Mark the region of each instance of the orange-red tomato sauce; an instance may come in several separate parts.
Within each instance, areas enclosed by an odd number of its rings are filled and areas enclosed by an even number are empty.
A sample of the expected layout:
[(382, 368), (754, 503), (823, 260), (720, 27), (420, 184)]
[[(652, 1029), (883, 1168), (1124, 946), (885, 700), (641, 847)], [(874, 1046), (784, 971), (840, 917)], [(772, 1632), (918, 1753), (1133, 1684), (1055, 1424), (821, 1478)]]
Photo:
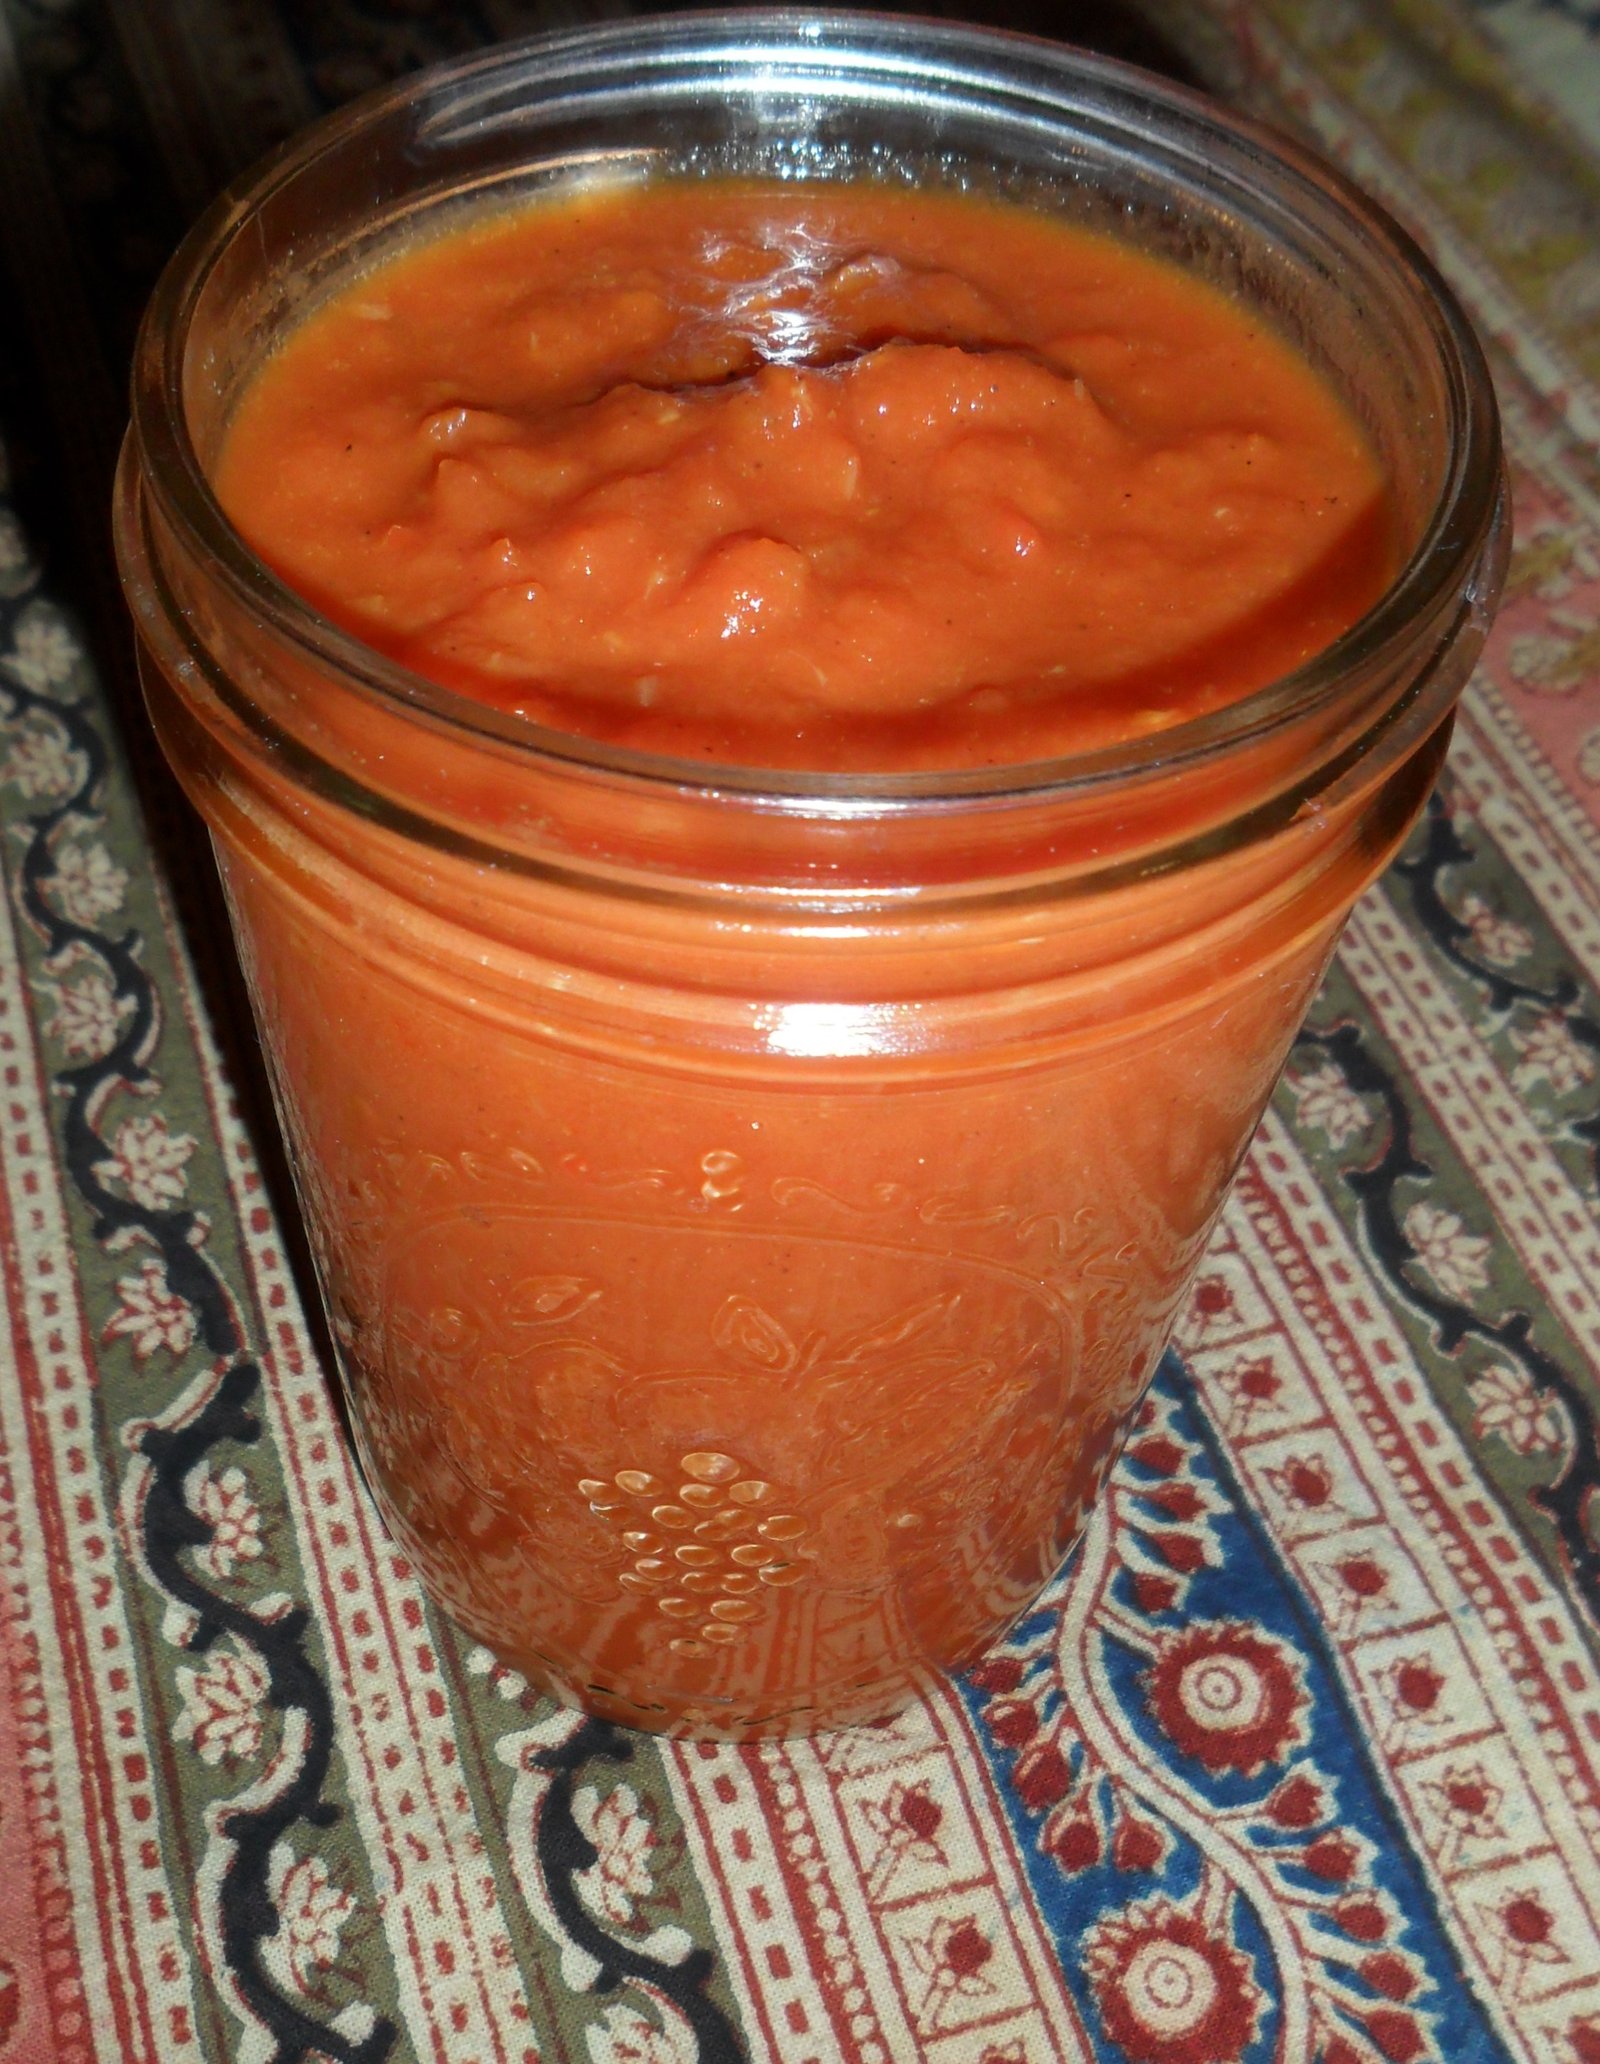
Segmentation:
[(222, 457), (217, 489), (241, 531), (292, 586), (376, 648), (438, 681), (530, 718), (636, 748), (815, 769), (981, 765), (1053, 757), (1159, 729), (1287, 672), (1344, 630), (1380, 592), (1391, 560), (1383, 483), (1363, 436), (1303, 360), (1226, 297), (1109, 239), (989, 202), (875, 186), (674, 183), (594, 189), (477, 222), (377, 266), (297, 328), (247, 390)]

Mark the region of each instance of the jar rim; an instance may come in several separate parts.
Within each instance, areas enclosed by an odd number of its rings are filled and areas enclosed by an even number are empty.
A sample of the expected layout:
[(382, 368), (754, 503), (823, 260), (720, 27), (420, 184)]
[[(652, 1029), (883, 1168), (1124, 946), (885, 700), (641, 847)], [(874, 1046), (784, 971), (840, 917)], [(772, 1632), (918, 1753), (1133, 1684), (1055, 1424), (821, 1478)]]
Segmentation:
[[(960, 803), (1068, 799), (1218, 763), (1336, 705), (1351, 683), (1398, 671), (1447, 610), (1453, 617), (1496, 517), (1503, 483), (1499, 425), (1490, 373), (1469, 319), (1432, 261), (1399, 222), (1344, 175), (1279, 131), (1134, 65), (1021, 32), (848, 9), (694, 10), (551, 31), (444, 63), (372, 91), (290, 139), (221, 193), (174, 252), (147, 307), (134, 352), (130, 414), (142, 485), (179, 539), (259, 625), (319, 672), (388, 709), (532, 766), (683, 795), (734, 797), (750, 804), (834, 817)], [(834, 772), (722, 762), (624, 747), (513, 715), (395, 662), (321, 614), (255, 554), (222, 510), (191, 434), (183, 396), (189, 322), (221, 254), (267, 201), (378, 120), (418, 101), (485, 91), (519, 73), (621, 63), (647, 52), (752, 79), (768, 75), (837, 87), (845, 66), (886, 84), (915, 68), (919, 85), (962, 86), (1063, 118), (1086, 93), (1098, 95), (1097, 118), (1161, 120), (1167, 144), (1197, 158), (1225, 145), (1244, 158), (1265, 159), (1329, 220), (1358, 231), (1425, 323), (1449, 412), (1446, 467), (1415, 546), (1374, 605), (1334, 641), (1291, 672), (1200, 716), (1090, 752), (980, 768)]]

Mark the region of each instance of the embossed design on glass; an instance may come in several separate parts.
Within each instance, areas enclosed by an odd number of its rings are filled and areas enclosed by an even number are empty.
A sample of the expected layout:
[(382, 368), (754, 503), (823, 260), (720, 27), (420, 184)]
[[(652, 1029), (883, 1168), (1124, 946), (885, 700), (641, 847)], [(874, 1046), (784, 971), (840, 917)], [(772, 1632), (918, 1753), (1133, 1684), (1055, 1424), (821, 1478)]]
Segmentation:
[(631, 1562), (617, 1577), (622, 1592), (678, 1624), (669, 1646), (675, 1657), (697, 1659), (733, 1642), (762, 1614), (772, 1590), (802, 1583), (807, 1573), (803, 1539), (809, 1527), (773, 1484), (745, 1471), (734, 1456), (703, 1449), (678, 1458), (677, 1484), (642, 1469), (624, 1468), (609, 1479), (583, 1478), (576, 1487), (592, 1514), (613, 1524)]

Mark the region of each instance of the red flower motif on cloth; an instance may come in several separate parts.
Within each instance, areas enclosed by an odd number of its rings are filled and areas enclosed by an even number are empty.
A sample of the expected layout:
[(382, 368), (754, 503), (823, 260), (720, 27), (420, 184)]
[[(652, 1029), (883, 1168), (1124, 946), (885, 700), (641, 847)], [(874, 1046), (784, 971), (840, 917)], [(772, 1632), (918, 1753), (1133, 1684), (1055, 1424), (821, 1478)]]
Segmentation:
[(1157, 1476), (1172, 1477), (1182, 1468), (1186, 1454), (1184, 1447), (1166, 1432), (1146, 1436), (1130, 1444), (1127, 1453), (1129, 1459)]
[(1265, 1471), (1266, 1480), (1284, 1502), (1307, 1512), (1339, 1512), (1333, 1474), (1326, 1460), (1319, 1454), (1289, 1456), (1280, 1464)]
[(180, 1668), (175, 1675), (184, 1706), (172, 1726), (175, 1740), (190, 1740), (202, 1761), (210, 1765), (239, 1762), (256, 1754), (266, 1729), (263, 1708), (269, 1686), (265, 1664), (235, 1639), (230, 1647), (215, 1649), (200, 1669)]
[(110, 1158), (96, 1164), (93, 1172), (104, 1181), (120, 1183), (132, 1201), (148, 1210), (159, 1210), (181, 1199), (187, 1186), (186, 1167), (199, 1142), (192, 1134), (171, 1132), (165, 1117), (160, 1112), (143, 1114), (124, 1121), (117, 1129)]
[(1390, 1746), (1426, 1736), (1447, 1720), (1450, 1702), (1446, 1697), (1448, 1680), (1426, 1652), (1402, 1655), (1378, 1674), (1375, 1685), (1390, 1707)]
[(1213, 1379), (1229, 1400), (1237, 1417), (1242, 1420), (1277, 1403), (1284, 1388), (1284, 1379), (1267, 1355), (1242, 1355), (1216, 1372)]
[(1308, 1829), (1325, 1816), (1328, 1809), (1326, 1797), (1316, 1781), (1303, 1772), (1282, 1782), (1267, 1800), (1265, 1810), (1269, 1819), (1282, 1828), (1296, 1830)]
[(874, 1898), (882, 1897), (904, 1866), (922, 1864), (943, 1867), (947, 1861), (945, 1850), (936, 1838), (943, 1819), (943, 1808), (931, 1795), (924, 1781), (908, 1786), (895, 1781), (881, 1800), (867, 1798), (862, 1805), (863, 1818), (879, 1842), (868, 1872), (869, 1889)]
[(999, 1699), (988, 1706), (986, 1715), (990, 1729), (997, 1743), (1006, 1748), (1020, 1749), (1033, 1739), (1039, 1727), (1038, 1707), (1030, 1698)]
[(1197, 1621), (1164, 1638), (1143, 1678), (1151, 1715), (1178, 1747), (1213, 1771), (1234, 1770), (1248, 1776), (1283, 1758), (1304, 1741), (1304, 1715), (1307, 1705), (1299, 1661), (1282, 1643), (1241, 1621)]
[(575, 1877), (575, 1885), (589, 1909), (613, 1928), (633, 1925), (637, 1900), (649, 1898), (655, 1887), (649, 1858), (658, 1837), (633, 1788), (622, 1782), (602, 1797), (594, 1787), (585, 1785), (573, 1797), (573, 1820), (598, 1853), (594, 1863)]
[(1361, 1550), (1340, 1555), (1315, 1569), (1314, 1574), (1322, 1594), (1329, 1626), (1343, 1639), (1374, 1614), (1398, 1605), (1392, 1573), (1384, 1558), (1375, 1553)]
[(1168, 1610), (1177, 1602), (1180, 1586), (1176, 1579), (1157, 1576), (1149, 1572), (1136, 1571), (1131, 1574), (1134, 1594), (1140, 1609), (1152, 1618)]
[(1373, 1555), (1359, 1554), (1343, 1558), (1335, 1567), (1338, 1579), (1351, 1600), (1364, 1602), (1381, 1598), (1390, 1588), (1389, 1576), (1383, 1565)]
[(320, 1857), (296, 1858), (282, 1850), (273, 1859), (280, 1867), (272, 1892), (279, 1917), (278, 1943), (287, 1959), (293, 1982), (302, 1993), (309, 1991), (317, 1973), (330, 1968), (337, 1958), (340, 1932), (354, 1909), (353, 1895), (335, 1882)]
[(196, 1320), (189, 1305), (169, 1289), (164, 1266), (158, 1259), (145, 1259), (137, 1274), (117, 1279), (118, 1306), (103, 1329), (102, 1339), (129, 1338), (136, 1362), (142, 1364), (161, 1349), (179, 1358), (188, 1352), (196, 1336)]
[(196, 1513), (212, 1527), (211, 1540), (196, 1553), (195, 1562), (213, 1579), (227, 1580), (239, 1562), (254, 1560), (263, 1554), (261, 1510), (252, 1495), (249, 1482), (240, 1468), (233, 1466), (214, 1476), (207, 1468), (192, 1499)]
[(918, 1970), (926, 1975), (928, 1984), (917, 2012), (919, 2020), (929, 2029), (936, 2029), (952, 2018), (951, 2009), (957, 2002), (988, 1997), (997, 1989), (984, 1970), (994, 1957), (994, 1946), (972, 1916), (939, 1917), (928, 1937), (907, 1943), (911, 1957)]
[(1114, 1831), (1112, 1845), (1112, 1860), (1118, 1869), (1127, 1872), (1142, 1872), (1156, 1869), (1165, 1860), (1170, 1844), (1166, 1832), (1153, 1822), (1128, 1814), (1119, 1818)]
[(1054, 1806), (1067, 1797), (1073, 1787), (1073, 1777), (1069, 1763), (1056, 1742), (1045, 1740), (1030, 1745), (1018, 1758), (1012, 1769), (1012, 1782), (1023, 1805), (1031, 1811), (1039, 1812)]
[(1189, 1910), (1154, 1896), (1103, 1920), (1084, 1938), (1083, 1961), (1106, 2035), (1135, 2064), (1234, 2064), (1255, 2035), (1265, 2001), (1246, 1956)]
[(1371, 1988), (1390, 2000), (1405, 2001), (1419, 1989), (1421, 1976), (1414, 1959), (1393, 1949), (1364, 1959), (1358, 1967), (1361, 1976)]
[(1221, 1276), (1203, 1276), (1195, 1283), (1190, 1296), (1184, 1331), (1186, 1338), (1194, 1340), (1238, 1318), (1237, 1308), (1231, 1288)]
[(1053, 1857), (1067, 1874), (1090, 1869), (1101, 1860), (1103, 1849), (1100, 1827), (1092, 1811), (1069, 1806), (1058, 1808), (1049, 1815), (1039, 1838), (1039, 1845), (1043, 1852)]
[(1361, 1862), (1361, 1853), (1356, 1843), (1347, 1837), (1331, 1832), (1321, 1836), (1306, 1848), (1302, 1856), (1303, 1865), (1317, 1877), (1330, 1884), (1348, 1883), (1357, 1873)]
[(987, 1694), (1002, 1694), (1014, 1691), (1021, 1684), (1026, 1666), (1015, 1656), (1000, 1655), (991, 1657), (975, 1665), (970, 1674), (970, 1680), (976, 1688)]
[(1240, 1396), (1256, 1403), (1267, 1402), (1276, 1398), (1282, 1387), (1282, 1379), (1267, 1358), (1244, 1359), (1228, 1372)]
[(1499, 1831), (1503, 1789), (1489, 1778), (1481, 1764), (1448, 1767), (1440, 1778), (1424, 1782), (1421, 1788), (1442, 1827), (1460, 1838), (1487, 1838)]
[(1503, 1967), (1516, 1968), (1534, 1964), (1553, 1965), (1569, 1963), (1569, 1956), (1556, 1939), (1556, 1918), (1542, 1893), (1529, 1884), (1507, 1893), (1487, 1915), (1501, 1942)]
[(1373, 1895), (1344, 1899), (1335, 1908), (1334, 1917), (1341, 1928), (1358, 1941), (1370, 1943), (1381, 1941), (1390, 1930), (1391, 1916), (1383, 1902)]
[(1437, 1707), (1439, 1695), (1445, 1687), (1445, 1679), (1425, 1660), (1411, 1660), (1398, 1664), (1393, 1674), (1393, 1687), (1397, 1703), (1414, 1712), (1430, 1712)]
[(1411, 2015), (1397, 2010), (1380, 2008), (1366, 2015), (1364, 2024), (1369, 2035), (1389, 2064), (1414, 2064), (1428, 2048), (1427, 2040), (1417, 2022)]

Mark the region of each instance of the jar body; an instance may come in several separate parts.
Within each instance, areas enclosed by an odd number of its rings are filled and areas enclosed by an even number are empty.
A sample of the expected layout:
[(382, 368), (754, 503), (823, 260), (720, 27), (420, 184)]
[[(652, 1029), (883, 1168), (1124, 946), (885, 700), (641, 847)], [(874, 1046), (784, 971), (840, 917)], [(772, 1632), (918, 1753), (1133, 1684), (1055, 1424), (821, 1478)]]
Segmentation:
[(992, 1642), (1071, 1552), (1163, 1347), (1173, 1315), (1353, 899), (1404, 834), (1433, 781), (1448, 723), (1339, 808), (1286, 826), (1271, 841), (1072, 903), (1015, 911), (986, 897), (854, 924), (733, 899), (727, 911), (652, 910), (563, 885), (511, 888), (479, 860), (430, 854), (421, 873), (405, 843), (205, 751), (176, 685), (146, 657), (147, 691), (164, 742), (210, 821), (370, 1486), (391, 1530), (451, 1615), (539, 1686), (632, 1727), (730, 1736), (803, 1732), (881, 1717)]
[[(744, 13), (602, 29), (492, 56), (346, 116), (197, 229), (146, 323), (116, 522), (148, 701), (164, 749), (212, 831), (371, 1489), (430, 1590), (466, 1626), (541, 1686), (632, 1726), (731, 1735), (805, 1731), (878, 1717), (994, 1639), (1060, 1565), (1079, 1533), (1346, 914), (1423, 807), (1502, 576), (1506, 542), (1492, 399), (1460, 317), (1404, 240), (1323, 175), (1186, 97), (1051, 47), (926, 24)], [(232, 394), (298, 307), (398, 220), (647, 146), (694, 170), (965, 180), (1129, 234), (1261, 304), (1349, 395), (1389, 470), (1411, 557), (1374, 618), (1290, 682), (1126, 752), (972, 777), (773, 777), (613, 753), (517, 728), (373, 660), (275, 584), (230, 530), (206, 484)]]
[(789, 1054), (718, 1070), (690, 1045), (587, 1043), (546, 989), (518, 1022), (417, 957), (308, 905), (261, 854), (222, 847), (223, 868), (311, 1227), (369, 1480), (392, 1530), (453, 1615), (536, 1682), (630, 1725), (749, 1732), (831, 1726), (892, 1711), (928, 1672), (969, 1661), (1035, 1596), (1074, 1543), (1324, 963), (1328, 925), (1151, 1023), (1060, 1041), (1019, 1067), (981, 1044), (954, 1057), (851, 1056), (847, 1068)]

